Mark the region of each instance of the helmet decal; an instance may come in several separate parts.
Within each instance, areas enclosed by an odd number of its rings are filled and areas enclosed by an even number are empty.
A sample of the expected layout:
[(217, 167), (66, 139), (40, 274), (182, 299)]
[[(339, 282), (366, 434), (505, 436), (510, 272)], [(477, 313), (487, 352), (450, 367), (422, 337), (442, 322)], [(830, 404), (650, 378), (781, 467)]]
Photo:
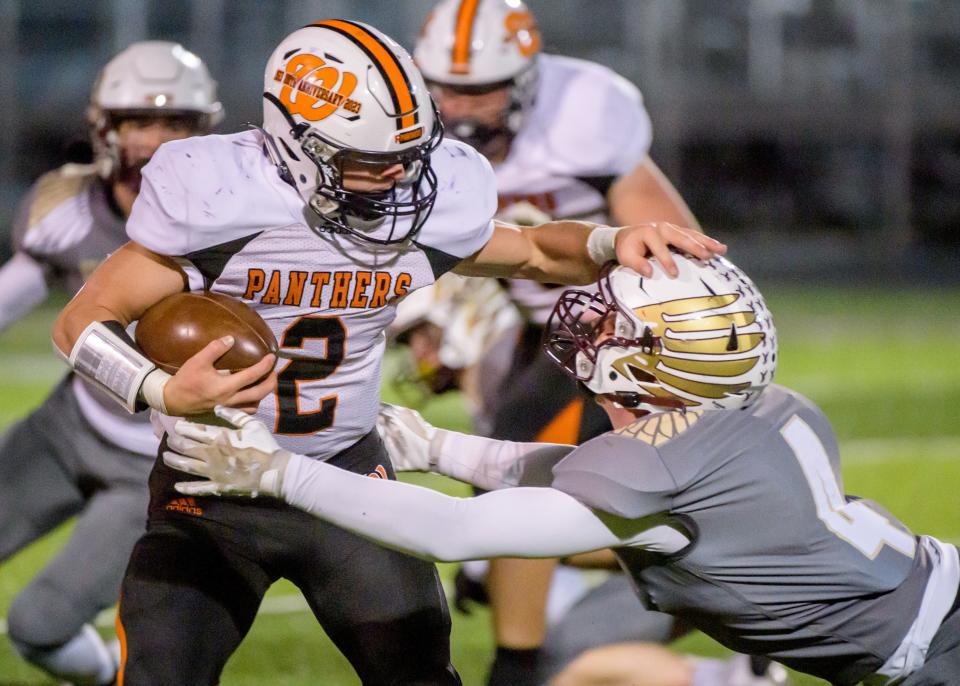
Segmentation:
[(470, 59), (473, 31), (480, 0), (462, 0), (458, 9), (456, 17), (454, 40), (451, 50), (451, 61), (450, 74), (470, 74)]
[(387, 86), (393, 106), (393, 113), (396, 117), (397, 130), (407, 129), (419, 123), (418, 103), (411, 87), (410, 79), (391, 50), (385, 45), (380, 38), (359, 24), (344, 20), (329, 20), (310, 25), (331, 30), (348, 38), (367, 54), (382, 76)]
[(541, 36), (533, 14), (527, 9), (510, 12), (506, 15), (504, 23), (507, 33), (507, 40), (515, 42), (521, 55), (529, 58), (539, 52), (541, 44)]
[(297, 114), (309, 121), (319, 121), (331, 115), (340, 107), (352, 115), (360, 115), (361, 103), (349, 98), (357, 86), (357, 76), (351, 72), (341, 71), (336, 67), (330, 65), (322, 58), (309, 52), (292, 57), (286, 64), (284, 70), (277, 70), (273, 79), (284, 84), (280, 92), (279, 98), (290, 114)]
[(650, 279), (623, 267), (605, 267), (594, 292), (567, 290), (559, 300), (548, 324), (545, 339), (546, 353), (568, 373), (599, 395), (614, 397), (625, 406), (658, 409), (735, 409), (746, 406), (771, 381), (776, 365), (776, 334), (770, 313), (755, 286), (743, 272), (721, 257), (703, 263), (675, 254), (681, 274), (674, 280), (657, 273)]

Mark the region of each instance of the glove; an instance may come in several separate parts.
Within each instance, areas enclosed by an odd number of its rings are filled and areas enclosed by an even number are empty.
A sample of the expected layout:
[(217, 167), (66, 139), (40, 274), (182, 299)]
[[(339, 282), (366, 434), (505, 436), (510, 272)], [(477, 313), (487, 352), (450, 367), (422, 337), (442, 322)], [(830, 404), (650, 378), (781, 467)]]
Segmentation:
[(168, 434), (167, 444), (172, 450), (164, 453), (163, 459), (167, 466), (197, 476), (206, 477), (204, 481), (178, 482), (175, 486), (178, 492), (188, 495), (236, 495), (256, 497), (260, 494), (280, 497), (283, 475), (291, 454), (281, 449), (272, 434), (262, 422), (238, 409), (217, 406), (213, 412), (229, 426), (214, 426), (181, 420), (176, 423), (173, 432)]
[(425, 421), (421, 415), (414, 410), (381, 402), (377, 423), (377, 428), (396, 471), (430, 471), (436, 464), (437, 452), (436, 448), (446, 432), (437, 429)]

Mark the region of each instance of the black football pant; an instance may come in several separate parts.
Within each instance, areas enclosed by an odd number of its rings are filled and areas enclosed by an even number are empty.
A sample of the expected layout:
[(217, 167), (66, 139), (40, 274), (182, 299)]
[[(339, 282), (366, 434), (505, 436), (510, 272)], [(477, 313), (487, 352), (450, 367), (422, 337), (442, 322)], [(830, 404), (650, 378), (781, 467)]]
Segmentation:
[[(121, 683), (125, 686), (210, 686), (218, 683), (222, 669), (251, 626), (265, 591), (281, 576), (298, 586), (324, 630), (353, 666), (365, 686), (457, 685), (461, 681), (450, 664), (449, 645), (450, 620), (439, 578), (433, 564), (383, 548), (272, 498), (186, 498), (175, 492), (173, 483), (191, 478), (157, 461), (150, 479), (151, 500), (147, 533), (136, 544), (122, 585), (118, 627), (125, 652)], [(368, 475), (381, 467), (393, 479), (393, 468), (375, 431), (330, 460), (331, 465)], [(316, 676), (322, 681), (324, 665), (316, 664)]]

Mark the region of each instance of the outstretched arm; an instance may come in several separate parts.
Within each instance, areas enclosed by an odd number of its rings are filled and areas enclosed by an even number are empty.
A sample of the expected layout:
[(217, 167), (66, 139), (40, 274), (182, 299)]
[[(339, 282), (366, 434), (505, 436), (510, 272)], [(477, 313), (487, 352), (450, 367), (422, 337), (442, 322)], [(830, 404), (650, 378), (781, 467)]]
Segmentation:
[(649, 522), (626, 520), (595, 512), (567, 494), (551, 488), (517, 488), (498, 491), (473, 498), (454, 498), (425, 488), (363, 476), (281, 450), (264, 424), (244, 414), (220, 407), (216, 414), (239, 428), (231, 429), (180, 422), (167, 442), (177, 453), (165, 453), (167, 466), (208, 479), (179, 483), (176, 488), (184, 494), (272, 495), (346, 529), (387, 546), (428, 559), (448, 561), (495, 557), (559, 557), (603, 548), (646, 544)]
[(704, 260), (726, 253), (725, 245), (697, 231), (661, 222), (625, 227), (609, 227), (574, 221), (554, 221), (531, 227), (523, 227), (497, 222), (492, 236), (480, 251), (459, 263), (453, 270), (463, 275), (530, 279), (547, 282), (570, 284), (585, 284), (595, 280), (600, 264), (613, 259), (647, 276), (653, 273), (647, 257), (656, 257), (670, 275), (676, 275), (676, 269), (670, 254), (669, 246)]
[(382, 402), (376, 426), (396, 471), (431, 471), (488, 490), (525, 485), (549, 485), (552, 467), (573, 450), (575, 446), (558, 444), (505, 441), (434, 428), (415, 410)]

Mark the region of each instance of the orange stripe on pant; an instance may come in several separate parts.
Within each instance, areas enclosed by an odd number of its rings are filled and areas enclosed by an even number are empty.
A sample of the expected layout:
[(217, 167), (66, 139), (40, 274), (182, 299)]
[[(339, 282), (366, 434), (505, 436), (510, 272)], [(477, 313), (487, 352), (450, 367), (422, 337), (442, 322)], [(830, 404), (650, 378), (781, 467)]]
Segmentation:
[(116, 633), (120, 644), (121, 658), (116, 680), (116, 686), (123, 686), (124, 682), (124, 674), (127, 661), (127, 639), (125, 630), (120, 617), (120, 608), (118, 602), (117, 614), (115, 624)]
[(576, 398), (563, 408), (536, 436), (536, 442), (556, 443), (573, 445), (577, 443), (584, 406), (584, 399)]
[(328, 27), (344, 32), (364, 47), (372, 56), (387, 77), (387, 85), (394, 93), (400, 112), (407, 113), (402, 116), (400, 128), (404, 129), (415, 125), (416, 121), (413, 111), (415, 108), (413, 96), (407, 84), (406, 77), (395, 56), (380, 43), (379, 39), (365, 29), (355, 24), (341, 20), (327, 20), (311, 25), (318, 27)]

